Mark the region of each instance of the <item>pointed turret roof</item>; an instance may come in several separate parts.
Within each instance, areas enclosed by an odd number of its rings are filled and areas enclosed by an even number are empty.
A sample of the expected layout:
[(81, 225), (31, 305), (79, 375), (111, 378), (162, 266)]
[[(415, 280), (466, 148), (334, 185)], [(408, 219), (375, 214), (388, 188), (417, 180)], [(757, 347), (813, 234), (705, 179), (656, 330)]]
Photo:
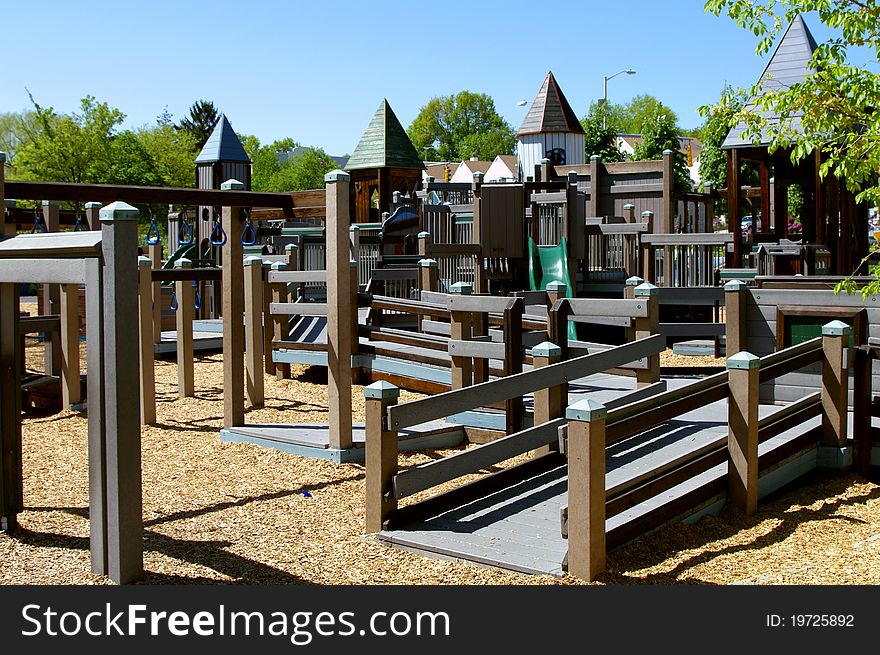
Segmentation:
[(387, 99), (383, 99), (346, 165), (346, 170), (388, 167), (421, 170), (425, 168), (424, 163), (409, 138), (390, 106)]
[(195, 163), (207, 163), (221, 161), (234, 161), (251, 162), (243, 146), (231, 126), (225, 114), (221, 115), (215, 127), (195, 161)]
[(527, 134), (533, 134), (551, 132), (563, 132), (584, 134), (584, 130), (567, 100), (561, 90), (552, 72), (548, 72), (517, 133), (517, 137)]
[[(766, 66), (759, 80), (761, 91), (785, 89), (796, 83), (802, 82), (811, 74), (810, 61), (817, 45), (802, 16), (798, 14), (786, 30)], [(726, 149), (756, 145), (745, 137), (744, 132), (746, 128), (744, 123), (740, 123), (730, 131), (722, 144), (722, 148)], [(789, 117), (790, 126), (795, 130), (800, 130), (800, 115), (796, 114)], [(754, 97), (747, 104), (747, 108), (754, 108)], [(761, 145), (768, 145), (770, 141), (762, 136)], [(769, 121), (778, 120), (778, 116), (767, 116)]]

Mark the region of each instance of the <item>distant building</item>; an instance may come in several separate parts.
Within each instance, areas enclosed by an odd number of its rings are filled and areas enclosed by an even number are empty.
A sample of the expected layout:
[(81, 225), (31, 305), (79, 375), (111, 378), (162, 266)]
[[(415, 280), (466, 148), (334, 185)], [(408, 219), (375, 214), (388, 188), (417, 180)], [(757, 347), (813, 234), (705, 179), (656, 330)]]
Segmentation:
[(484, 182), (514, 182), (519, 181), (517, 155), (497, 155), (485, 173)]
[(451, 177), (449, 181), (455, 183), (473, 183), (473, 174), (479, 172), (485, 175), (491, 165), (491, 162), (477, 160), (474, 156), (468, 160), (462, 161), (457, 167), (454, 174)]
[(439, 162), (427, 161), (425, 163), (426, 169), (423, 176), (423, 181), (426, 181), (429, 176), (434, 178), (435, 182), (449, 182), (460, 165), (460, 162)]

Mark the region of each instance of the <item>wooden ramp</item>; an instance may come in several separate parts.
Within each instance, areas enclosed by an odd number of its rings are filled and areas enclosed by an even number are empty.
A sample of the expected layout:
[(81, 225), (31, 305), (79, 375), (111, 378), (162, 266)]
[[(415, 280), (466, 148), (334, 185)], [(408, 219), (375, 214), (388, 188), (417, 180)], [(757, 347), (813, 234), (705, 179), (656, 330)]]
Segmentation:
[[(221, 442), (246, 442), (302, 456), (326, 459), (337, 462), (364, 462), (365, 431), (363, 423), (354, 423), (352, 433), (353, 447), (345, 450), (329, 448), (329, 427), (325, 424), (312, 423), (308, 424), (257, 424), (221, 429)], [(461, 427), (441, 421), (432, 421), (402, 432), (398, 441), (398, 450), (409, 451), (457, 447), (464, 441), (465, 436)]]
[[(215, 351), (222, 350), (222, 332), (194, 330), (193, 335), (193, 350), (197, 352), (200, 351)], [(163, 331), (161, 334), (162, 342), (154, 344), (154, 350), (155, 354), (162, 354), (175, 353), (177, 348), (177, 331)]]
[[(509, 481), (488, 493), (426, 519), (378, 533), (378, 538), (392, 545), (430, 556), (450, 557), (521, 572), (562, 576), (567, 543), (562, 533), (561, 509), (567, 505), (567, 467), (563, 455), (545, 457), (541, 468), (527, 467), (528, 475)], [(609, 498), (620, 488), (637, 481), (652, 471), (672, 466), (686, 454), (701, 451), (710, 452), (719, 440), (727, 440), (727, 405), (725, 400), (693, 410), (659, 427), (612, 445), (607, 449), (606, 490)], [(724, 505), (727, 465), (725, 461), (706, 472), (609, 518), (605, 524), (610, 549), (643, 533), (647, 524), (658, 526), (669, 521), (695, 520), (707, 512), (717, 512)], [(775, 451), (780, 461), (761, 475), (760, 495), (765, 495), (816, 467), (821, 454), (814, 446), (808, 450), (799, 449), (797, 438), (807, 430), (821, 424), (817, 418), (760, 444), (761, 455)], [(718, 491), (695, 504), (689, 502), (689, 493), (708, 486)], [(768, 416), (779, 410), (781, 406), (760, 406), (760, 417)], [(671, 388), (684, 384), (685, 380), (668, 379)]]

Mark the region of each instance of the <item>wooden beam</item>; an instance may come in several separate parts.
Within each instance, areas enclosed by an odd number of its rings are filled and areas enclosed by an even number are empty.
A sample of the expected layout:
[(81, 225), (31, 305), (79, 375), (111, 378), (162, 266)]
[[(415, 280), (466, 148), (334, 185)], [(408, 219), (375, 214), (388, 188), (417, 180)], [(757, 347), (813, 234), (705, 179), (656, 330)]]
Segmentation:
[[(193, 339), (194, 295), (191, 280), (179, 280), (175, 283), (175, 292), (177, 307), (175, 311), (176, 335), (176, 358), (179, 398), (191, 397), (195, 396), (194, 373), (194, 358)], [(177, 270), (185, 270), (192, 267), (192, 262), (184, 257), (176, 261), (174, 265)]]
[(67, 409), (81, 402), (80, 367), (80, 332), (79, 328), (80, 320), (79, 285), (61, 285), (60, 290), (60, 307), (61, 315), (60, 326), (61, 378), (62, 406)]
[(246, 398), (249, 409), (263, 406), (265, 400), (263, 370), (263, 324), (262, 309), (263, 305), (262, 288), (262, 261), (259, 257), (251, 256), (244, 259), (244, 307), (245, 329), (246, 379)]
[[(19, 372), (22, 365), (19, 337), (16, 324), (19, 313), (19, 286), (14, 283), (1, 283), (0, 288), (0, 531), (11, 532), (17, 528), (17, 515), (23, 508), (22, 445), (21, 437), (21, 381)], [(0, 172), (0, 195), (2, 195), (2, 172)], [(4, 166), (0, 160), (0, 170)]]
[(365, 460), (366, 470), (365, 493), (365, 527), (367, 533), (374, 533), (383, 529), (386, 519), (397, 507), (397, 502), (391, 491), (393, 477), (397, 471), (397, 431), (388, 429), (386, 417), (389, 409), (396, 404), (400, 392), (395, 386), (385, 382), (376, 382), (364, 388), (366, 425), (365, 432)]
[(762, 360), (748, 352), (740, 352), (728, 358), (727, 362), (730, 393), (728, 403), (728, 494), (730, 503), (748, 515), (757, 513), (758, 491), (758, 436), (759, 370)]
[(5, 197), (27, 200), (77, 201), (82, 202), (92, 201), (111, 202), (121, 199), (129, 203), (191, 205), (231, 207), (273, 207), (294, 209), (291, 194), (247, 191), (240, 189), (220, 188), (223, 190), (178, 188), (49, 182), (6, 181)]
[(138, 258), (139, 336), (139, 348), (141, 416), (141, 422), (145, 425), (156, 423), (155, 377), (154, 362), (155, 354), (154, 350), (152, 296), (151, 269), (152, 263), (149, 257), (143, 256)]

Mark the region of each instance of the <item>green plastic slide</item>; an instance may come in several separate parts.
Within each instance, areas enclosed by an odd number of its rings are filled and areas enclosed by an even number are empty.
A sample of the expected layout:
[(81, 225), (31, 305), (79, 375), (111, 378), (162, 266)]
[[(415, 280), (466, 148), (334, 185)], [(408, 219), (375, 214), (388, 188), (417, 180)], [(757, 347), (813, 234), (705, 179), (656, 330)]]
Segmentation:
[[(566, 297), (573, 297), (573, 286), (570, 279), (567, 260), (567, 244), (564, 236), (558, 245), (552, 246), (538, 246), (530, 236), (528, 243), (529, 253), (529, 277), (531, 290), (546, 290), (547, 285), (552, 282), (558, 282), (566, 284)], [(568, 322), (568, 339), (577, 340), (577, 327), (575, 323)]]

